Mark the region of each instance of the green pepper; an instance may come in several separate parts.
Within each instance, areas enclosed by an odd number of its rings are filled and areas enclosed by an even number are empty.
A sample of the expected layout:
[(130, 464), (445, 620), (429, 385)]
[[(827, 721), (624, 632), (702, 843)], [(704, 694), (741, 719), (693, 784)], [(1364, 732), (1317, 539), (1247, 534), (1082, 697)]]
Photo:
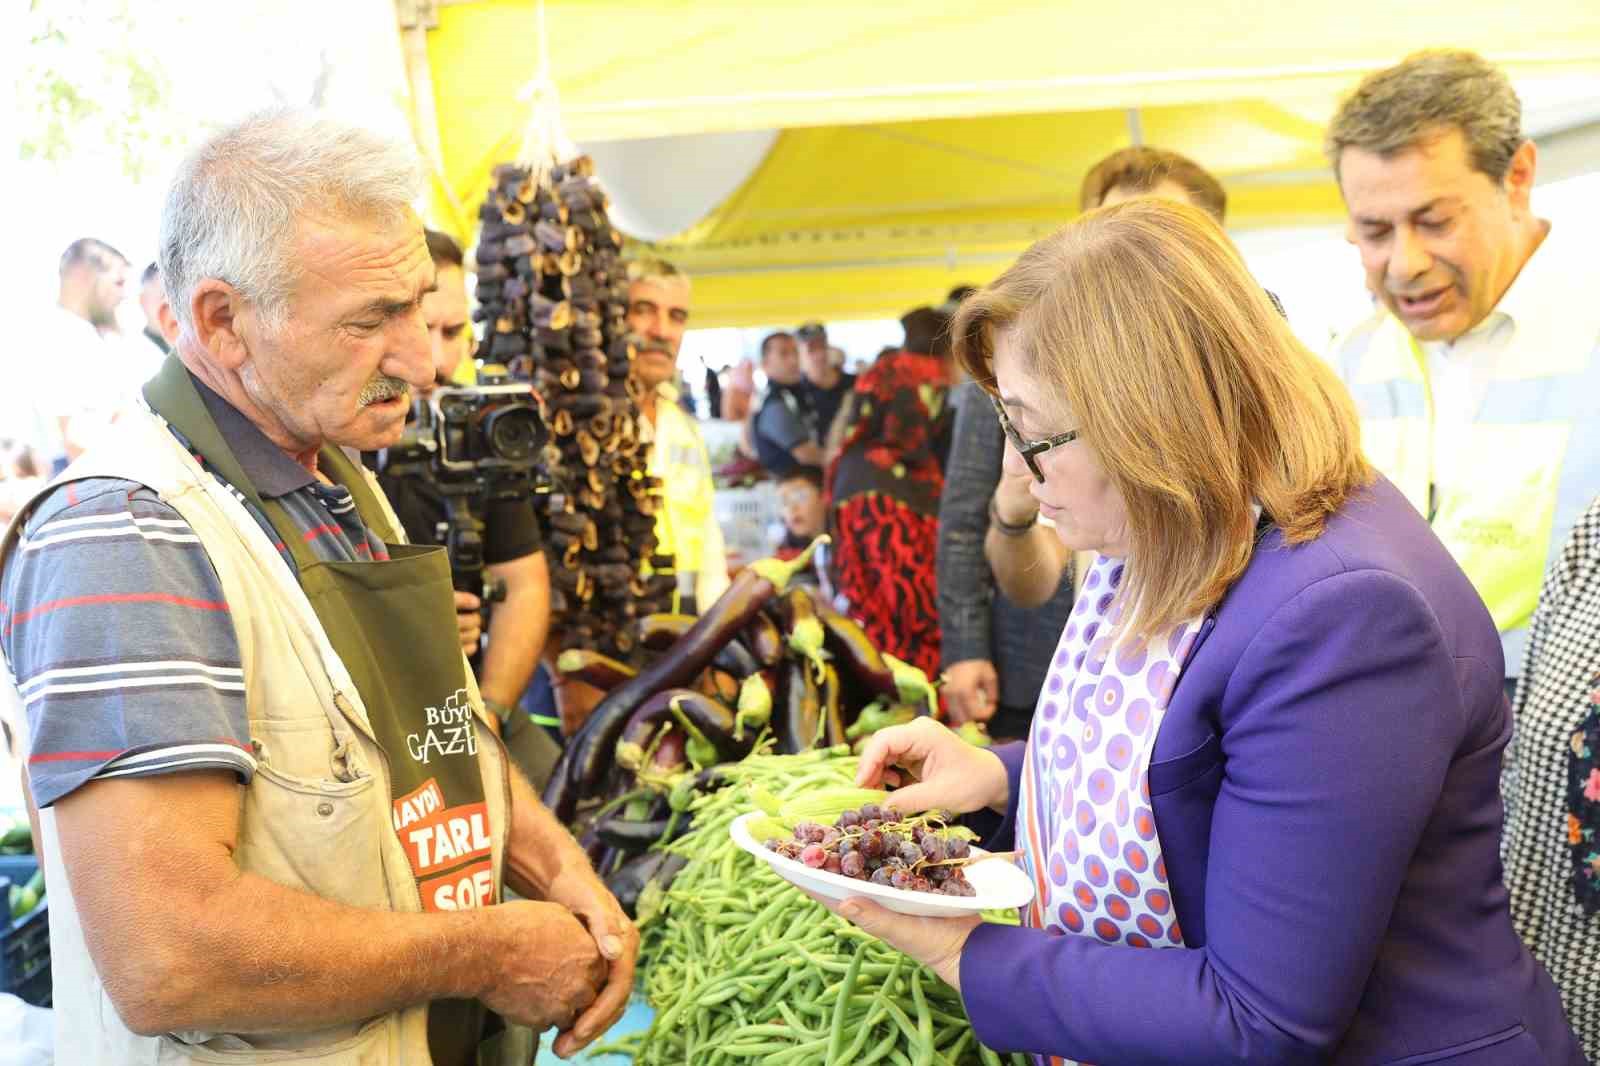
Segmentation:
[(687, 758), (697, 771), (720, 761), (720, 756), (715, 745), (702, 733), (683, 711), (679, 698), (674, 698), (669, 703), (669, 710), (688, 735), (684, 750)]
[(817, 614), (815, 606), (808, 592), (803, 588), (794, 588), (783, 597), (783, 608), (787, 614), (789, 627), (786, 641), (788, 648), (810, 664), (815, 679), (818, 683), (822, 682), (825, 663), (832, 654), (824, 651), (825, 629)]
[(741, 683), (737, 701), (736, 727), (735, 738), (742, 741), (744, 726), (759, 730), (770, 721), (772, 710), (772, 693), (764, 677), (758, 673), (746, 677)]
[(912, 704), (926, 702), (930, 716), (938, 717), (938, 701), (936, 687), (922, 670), (885, 652), (882, 659), (892, 672), (900, 702)]
[(869, 736), (884, 728), (909, 722), (917, 715), (913, 709), (902, 704), (894, 704), (886, 706), (880, 701), (875, 701), (862, 709), (855, 722), (846, 731), (846, 735), (849, 739), (854, 740)]
[(987, 748), (991, 746), (992, 741), (983, 725), (976, 721), (970, 720), (963, 723), (955, 732), (961, 739), (974, 746)]

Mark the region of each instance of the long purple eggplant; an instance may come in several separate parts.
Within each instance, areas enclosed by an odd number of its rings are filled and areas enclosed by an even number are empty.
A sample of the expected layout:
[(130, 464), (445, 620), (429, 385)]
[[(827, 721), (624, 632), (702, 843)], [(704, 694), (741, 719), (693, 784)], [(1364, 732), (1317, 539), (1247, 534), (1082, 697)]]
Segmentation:
[(612, 763), (616, 743), (628, 720), (641, 703), (660, 690), (688, 684), (711, 662), (721, 648), (775, 596), (783, 592), (793, 575), (806, 567), (817, 544), (828, 539), (824, 535), (792, 560), (763, 559), (742, 570), (721, 597), (704, 612), (682, 638), (636, 676), (613, 688), (569, 741), (544, 792), (544, 804), (563, 822), (571, 821), (580, 797), (591, 791)]
[(556, 670), (567, 678), (574, 678), (602, 690), (608, 690), (636, 675), (637, 671), (632, 667), (596, 651), (572, 648), (564, 651), (559, 655), (556, 664)]
[(823, 738), (822, 725), (822, 708), (818, 684), (808, 663), (796, 660), (785, 667), (786, 678), (784, 705), (774, 713), (774, 731), (777, 752), (783, 754), (795, 754), (815, 748)]
[(635, 623), (638, 645), (656, 652), (666, 650), (691, 629), (697, 618), (693, 615), (675, 613), (656, 613), (643, 616)]
[(736, 717), (734, 711), (716, 699), (691, 689), (671, 687), (653, 695), (630, 716), (624, 727), (617, 751), (619, 761), (628, 764), (642, 762), (643, 752), (659, 727), (666, 722), (678, 723), (678, 714), (715, 746), (722, 759), (737, 759), (747, 754), (753, 745), (754, 735), (748, 730), (742, 739), (736, 737)]
[(761, 670), (762, 665), (752, 653), (746, 649), (737, 635), (726, 642), (713, 659), (713, 666), (731, 675), (737, 682)]
[(842, 674), (846, 675), (876, 695), (891, 700), (898, 699), (898, 690), (894, 673), (859, 623), (819, 601), (813, 601), (816, 616), (823, 625), (826, 646), (833, 654)]
[(842, 692), (840, 674), (831, 662), (824, 665), (824, 674), (819, 693), (825, 745), (831, 746), (848, 743), (845, 734), (846, 726), (841, 713)]
[(670, 816), (646, 821), (632, 821), (618, 817), (608, 818), (597, 824), (595, 831), (598, 837), (610, 846), (631, 853), (642, 851), (658, 843), (668, 843), (691, 828), (692, 819), (684, 814), (674, 818)]
[(764, 667), (775, 667), (781, 660), (783, 652), (783, 638), (776, 624), (764, 613), (758, 613), (748, 624), (743, 633), (745, 646)]

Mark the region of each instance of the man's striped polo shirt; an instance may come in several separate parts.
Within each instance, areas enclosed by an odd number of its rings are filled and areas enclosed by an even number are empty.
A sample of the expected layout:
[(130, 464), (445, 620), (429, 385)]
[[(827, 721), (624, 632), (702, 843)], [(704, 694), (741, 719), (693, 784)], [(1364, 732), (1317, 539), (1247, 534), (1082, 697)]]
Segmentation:
[[(60, 484), (35, 508), (0, 583), (0, 644), (21, 693), (31, 737), (29, 776), (36, 803), (44, 807), (93, 778), (147, 775), (201, 768), (230, 769), (247, 782), (254, 771), (238, 642), (218, 576), (190, 526), (151, 490), (129, 481), (99, 478)], [(264, 436), (251, 422), (196, 379), (195, 384), (236, 459), (263, 498), (279, 500), (317, 557), (331, 562), (388, 558), (384, 544), (366, 529), (346, 488), (324, 484)], [(265, 516), (246, 504), (292, 569), (292, 558)]]

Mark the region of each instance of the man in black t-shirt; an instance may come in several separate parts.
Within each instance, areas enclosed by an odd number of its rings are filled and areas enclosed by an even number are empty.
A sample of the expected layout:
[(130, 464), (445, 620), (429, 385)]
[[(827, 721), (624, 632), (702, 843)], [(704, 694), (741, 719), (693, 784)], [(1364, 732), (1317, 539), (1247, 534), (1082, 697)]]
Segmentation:
[[(487, 635), (481, 631), (481, 599), (473, 593), (456, 591), (457, 622), (462, 645), (472, 662), (485, 703), (501, 720), (503, 735), (524, 772), (541, 788), (559, 751), (542, 730), (532, 729), (517, 706), (539, 661), (549, 629), (549, 575), (540, 532), (530, 497), (491, 501), (484, 512), (483, 553), (487, 576), (505, 587), (505, 599), (491, 605)], [(424, 295), (422, 306), (433, 350), (437, 387), (449, 385), (472, 347), (462, 250), (449, 236), (430, 230), (425, 233), (436, 271), (436, 290)], [(449, 530), (443, 496), (422, 477), (385, 475), (379, 465), (379, 481), (412, 544), (445, 545)]]
[(826, 444), (835, 421), (845, 399), (854, 388), (856, 377), (843, 371), (843, 353), (830, 346), (825, 326), (817, 322), (810, 322), (801, 326), (795, 334), (800, 350), (800, 363), (804, 379), (803, 388), (816, 412), (821, 440)]
[(809, 396), (805, 390), (795, 338), (787, 332), (776, 332), (765, 337), (761, 345), (762, 368), (768, 379), (768, 395), (754, 418), (753, 433), (759, 460), (774, 476), (784, 476), (797, 466), (822, 464), (821, 429)]

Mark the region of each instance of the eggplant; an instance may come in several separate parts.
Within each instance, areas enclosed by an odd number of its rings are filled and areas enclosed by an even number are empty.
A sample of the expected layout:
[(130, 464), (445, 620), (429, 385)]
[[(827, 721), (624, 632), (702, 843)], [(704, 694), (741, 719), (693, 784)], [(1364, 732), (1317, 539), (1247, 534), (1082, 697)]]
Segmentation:
[(635, 857), (604, 879), (606, 886), (630, 918), (634, 917), (639, 896), (646, 884), (661, 872), (669, 856), (665, 851), (651, 851)]
[(638, 852), (657, 844), (665, 844), (687, 832), (693, 821), (686, 814), (642, 821), (632, 821), (619, 817), (606, 819), (597, 824), (595, 831), (599, 838), (613, 847), (630, 852)]
[(763, 667), (774, 667), (782, 660), (783, 642), (782, 636), (774, 622), (764, 614), (758, 614), (744, 629), (742, 635), (745, 646)]
[(679, 778), (668, 794), (668, 805), (670, 810), (678, 812), (686, 812), (696, 796), (717, 791), (729, 784), (728, 778), (720, 772), (720, 766), (708, 766), (691, 776), (686, 775)]
[[(661, 746), (673, 741), (679, 753), (686, 752), (685, 724), (714, 746), (719, 758), (698, 760), (703, 764), (729, 758), (738, 758), (748, 753), (753, 743), (753, 735), (738, 738), (735, 713), (720, 701), (692, 689), (672, 688), (656, 693), (631, 715), (617, 744), (616, 755), (619, 764), (636, 768), (642, 763), (644, 751), (662, 724), (669, 721), (680, 727), (668, 733)], [(656, 762), (659, 769), (661, 748), (658, 748)]]
[(603, 690), (608, 690), (636, 675), (637, 671), (632, 667), (595, 651), (576, 649), (568, 649), (559, 655), (556, 662), (556, 670), (569, 678), (573, 678)]
[(678, 638), (690, 630), (696, 620), (693, 615), (646, 615), (638, 620), (638, 625), (635, 630), (640, 647), (648, 648), (652, 651), (665, 651), (677, 642)]
[(608, 845), (597, 836), (592, 827), (583, 832), (578, 841), (590, 863), (592, 868), (598, 869), (605, 856), (605, 851)]
[(544, 791), (544, 802), (560, 821), (570, 821), (580, 797), (594, 788), (614, 757), (617, 741), (630, 717), (651, 694), (692, 681), (711, 662), (718, 650), (774, 597), (782, 592), (793, 575), (806, 567), (817, 543), (827, 541), (824, 535), (792, 560), (763, 559), (740, 571), (728, 589), (697, 620), (673, 647), (640, 673), (612, 690), (569, 741)]
[[(630, 722), (622, 740), (618, 744), (618, 766), (624, 769), (636, 771), (642, 768), (645, 753), (650, 747), (663, 721), (669, 715), (666, 709), (668, 696), (657, 703), (652, 699), (639, 713), (639, 720)], [(656, 773), (667, 774), (683, 769), (685, 739), (682, 730), (675, 729), (667, 732), (655, 745), (655, 751), (651, 758), (651, 770)]]
[(658, 842), (667, 827), (668, 819), (632, 820), (622, 816), (614, 816), (602, 820), (595, 825), (595, 834), (609, 846), (631, 853), (643, 851)]
[(689, 860), (688, 856), (676, 853), (667, 853), (667, 858), (662, 864), (653, 880), (658, 884), (663, 892), (669, 888), (675, 878), (686, 866)]
[(691, 690), (680, 690), (679, 694), (669, 701), (669, 712), (676, 718), (681, 715), (680, 724), (685, 721), (714, 745), (722, 756), (736, 758), (748, 753), (753, 739), (741, 740), (736, 738), (736, 716), (734, 710), (719, 700)]
[(839, 673), (831, 662), (824, 665), (822, 683), (820, 687), (820, 701), (825, 745), (832, 746), (847, 743), (845, 724), (841, 714), (841, 686)]
[(735, 705), (739, 694), (740, 680), (723, 670), (713, 666), (702, 673), (693, 688), (730, 706)]
[(859, 623), (824, 604), (815, 603), (815, 612), (824, 629), (825, 644), (845, 673), (873, 693), (888, 700), (898, 699), (898, 690), (894, 673)]
[(762, 665), (740, 642), (736, 635), (726, 643), (713, 659), (713, 666), (731, 675), (738, 682), (760, 671)]
[(782, 711), (775, 716), (774, 730), (778, 752), (782, 754), (795, 754), (815, 748), (820, 738), (821, 706), (818, 687), (809, 664), (804, 662), (792, 662), (786, 668), (785, 700)]

